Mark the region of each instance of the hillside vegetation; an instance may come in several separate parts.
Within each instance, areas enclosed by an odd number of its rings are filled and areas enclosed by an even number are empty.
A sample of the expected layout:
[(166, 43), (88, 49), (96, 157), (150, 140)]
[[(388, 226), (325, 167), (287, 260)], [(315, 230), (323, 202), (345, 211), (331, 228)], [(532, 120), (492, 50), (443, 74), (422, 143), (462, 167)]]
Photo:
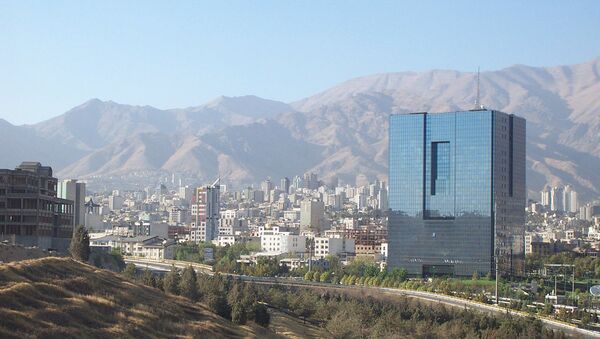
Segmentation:
[(223, 337), (274, 337), (273, 333), (256, 325), (238, 326), (206, 309), (202, 304), (192, 303), (181, 297), (166, 294), (159, 290), (132, 282), (112, 272), (100, 269), (65, 258), (48, 257), (39, 259), (16, 262), (0, 265), (0, 337), (7, 338), (42, 337), (46, 338), (95, 337), (99, 338), (114, 337), (200, 337), (204, 338)]

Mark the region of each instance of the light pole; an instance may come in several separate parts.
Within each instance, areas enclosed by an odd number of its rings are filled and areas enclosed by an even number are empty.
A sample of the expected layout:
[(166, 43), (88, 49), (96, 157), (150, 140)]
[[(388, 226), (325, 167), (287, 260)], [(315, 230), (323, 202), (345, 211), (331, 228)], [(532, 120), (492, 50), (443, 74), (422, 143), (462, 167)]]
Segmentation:
[(499, 305), (498, 284), (499, 285), (498, 281), (499, 276), (498, 271), (498, 258), (497, 251), (496, 249), (495, 262), (495, 293), (496, 305)]
[(498, 203), (494, 202), (494, 249), (495, 271), (495, 299), (497, 307), (499, 304), (499, 287), (498, 289), (499, 281), (499, 262), (498, 264), (499, 258), (498, 259), (499, 253), (497, 241), (497, 214), (496, 212), (497, 208), (497, 204)]

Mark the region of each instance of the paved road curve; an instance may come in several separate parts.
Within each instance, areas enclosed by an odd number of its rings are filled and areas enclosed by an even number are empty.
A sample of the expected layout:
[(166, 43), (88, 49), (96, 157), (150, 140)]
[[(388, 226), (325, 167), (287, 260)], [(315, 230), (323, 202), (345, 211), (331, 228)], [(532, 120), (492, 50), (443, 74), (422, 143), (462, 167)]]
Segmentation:
[[(507, 309), (450, 296), (428, 292), (409, 290), (378, 287), (371, 287), (336, 285), (321, 283), (301, 281), (290, 281), (289, 279), (245, 276), (243, 275), (227, 274), (249, 282), (260, 284), (327, 288), (344, 289), (367, 289), (371, 291), (377, 291), (387, 294), (402, 295), (432, 302), (442, 303), (454, 307), (466, 308), (488, 313), (503, 314), (508, 313), (519, 316), (530, 316), (525, 313)], [(547, 328), (563, 331), (568, 334), (584, 336), (586, 338), (600, 338), (600, 333), (575, 327), (571, 325), (550, 319), (539, 317)], [(178, 261), (159, 262), (147, 259), (137, 259), (125, 258), (125, 262), (130, 262), (142, 267), (146, 266), (150, 269), (168, 271), (174, 265), (179, 268), (184, 268), (190, 265), (190, 262)], [(208, 270), (206, 265), (193, 265), (198, 273), (213, 274), (212, 270)]]

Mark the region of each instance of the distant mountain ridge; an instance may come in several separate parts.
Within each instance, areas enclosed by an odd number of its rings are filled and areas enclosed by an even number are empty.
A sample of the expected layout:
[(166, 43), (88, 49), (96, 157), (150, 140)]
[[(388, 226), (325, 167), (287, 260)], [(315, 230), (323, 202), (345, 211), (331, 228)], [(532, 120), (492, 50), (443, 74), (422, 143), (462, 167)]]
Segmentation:
[[(21, 146), (18, 153), (5, 148), (0, 165), (13, 168), (23, 158), (48, 160), (62, 177), (85, 177), (122, 174), (134, 170), (147, 170), (191, 173), (203, 181), (218, 175), (233, 183), (249, 183), (261, 180), (268, 176), (275, 178), (314, 171), (326, 180), (340, 179), (346, 183), (387, 177), (387, 123), (389, 114), (420, 111), (439, 112), (472, 109), (476, 93), (476, 77), (474, 73), (445, 70), (435, 70), (426, 72), (385, 73), (351, 79), (310, 97), (288, 104), (252, 96), (236, 97), (221, 97), (204, 105), (180, 109), (161, 110), (148, 106), (132, 106), (94, 99), (72, 109), (62, 115), (31, 126), (14, 126), (0, 120), (0, 141)], [(500, 70), (481, 73), (481, 100), (487, 107), (522, 116), (528, 120), (528, 186), (533, 194), (545, 184), (572, 183), (584, 198), (600, 197), (600, 59), (570, 66), (546, 67), (513, 66)], [(44, 150), (53, 141), (52, 156), (46, 156)]]

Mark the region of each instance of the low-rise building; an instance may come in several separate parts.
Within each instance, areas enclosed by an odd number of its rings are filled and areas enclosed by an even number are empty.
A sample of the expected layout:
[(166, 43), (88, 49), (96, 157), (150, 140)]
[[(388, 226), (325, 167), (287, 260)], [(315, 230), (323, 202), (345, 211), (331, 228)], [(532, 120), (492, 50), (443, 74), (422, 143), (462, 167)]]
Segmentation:
[(244, 231), (248, 229), (248, 219), (241, 217), (239, 211), (235, 210), (226, 210), (220, 212), (220, 217), (218, 231), (218, 235), (232, 235), (239, 234)]
[(267, 253), (277, 255), (286, 253), (291, 254), (306, 252), (306, 236), (293, 234), (290, 232), (284, 232), (280, 231), (279, 227), (275, 226), (271, 228), (259, 227), (259, 234), (261, 241), (261, 251)]
[(314, 237), (314, 256), (318, 258), (323, 258), (329, 255), (339, 255), (351, 253), (355, 253), (355, 243), (354, 239), (336, 238), (318, 237)]
[(120, 250), (122, 254), (129, 256), (141, 257), (158, 260), (163, 259), (174, 259), (174, 241), (160, 238), (157, 236), (147, 236), (125, 237), (111, 235), (110, 235), (90, 240), (90, 247), (106, 251), (111, 251), (116, 249)]
[(360, 256), (373, 257), (374, 259), (378, 259), (381, 253), (381, 245), (382, 244), (378, 243), (369, 244), (371, 243), (364, 244), (360, 244), (360, 243), (355, 245), (355, 254), (356, 256)]
[(219, 235), (216, 240), (214, 240), (212, 241), (217, 243), (216, 244), (218, 247), (231, 246), (236, 243), (236, 236), (232, 235)]

